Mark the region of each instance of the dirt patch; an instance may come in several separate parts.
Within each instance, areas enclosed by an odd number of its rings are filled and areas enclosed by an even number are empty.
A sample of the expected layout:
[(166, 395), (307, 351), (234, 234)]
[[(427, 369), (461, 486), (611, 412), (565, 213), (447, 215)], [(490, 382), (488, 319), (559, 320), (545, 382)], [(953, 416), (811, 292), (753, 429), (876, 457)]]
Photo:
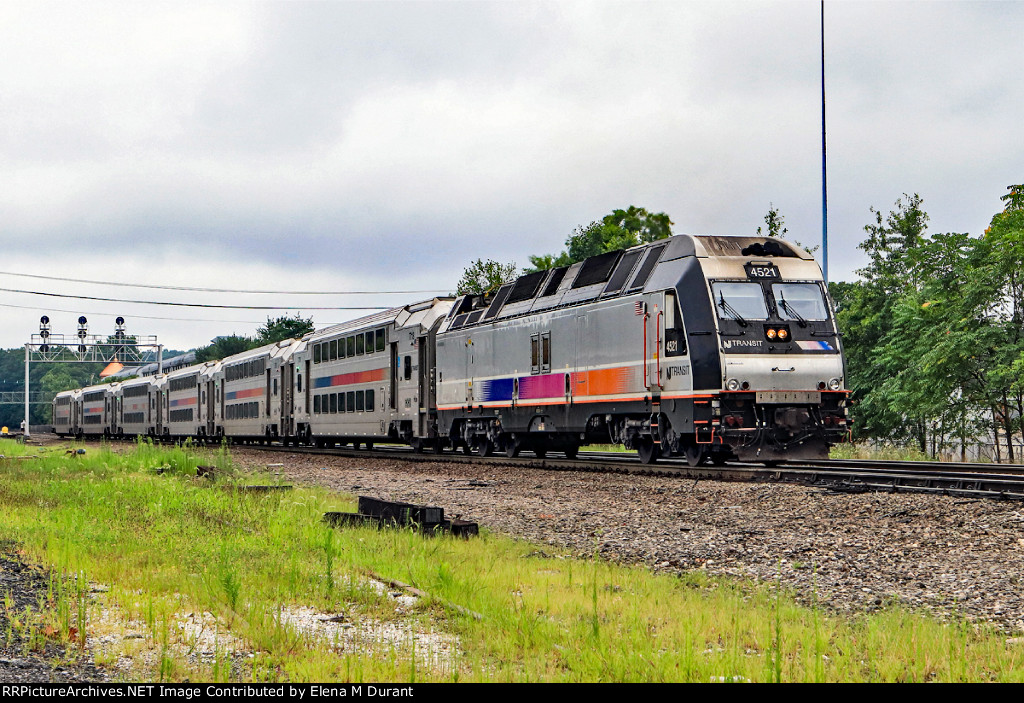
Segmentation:
[(108, 672), (94, 664), (91, 652), (79, 650), (75, 645), (58, 641), (53, 634), (37, 631), (34, 635), (31, 628), (41, 622), (41, 611), (47, 607), (46, 600), (50, 574), (38, 567), (26, 563), (13, 544), (0, 544), (0, 594), (4, 599), (0, 612), (0, 679), (5, 683), (42, 683), (109, 682)]

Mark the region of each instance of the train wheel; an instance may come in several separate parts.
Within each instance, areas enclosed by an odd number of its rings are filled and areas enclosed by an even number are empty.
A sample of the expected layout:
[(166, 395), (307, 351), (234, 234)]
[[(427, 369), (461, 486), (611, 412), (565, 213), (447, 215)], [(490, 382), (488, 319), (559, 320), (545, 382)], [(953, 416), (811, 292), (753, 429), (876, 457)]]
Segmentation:
[(518, 440), (510, 438), (506, 440), (505, 449), (506, 456), (510, 458), (515, 458), (519, 456), (522, 448), (522, 443)]
[(652, 464), (656, 462), (660, 453), (659, 450), (659, 445), (655, 445), (651, 438), (647, 437), (638, 440), (637, 445), (637, 453), (642, 464)]
[(494, 444), (492, 440), (487, 437), (484, 437), (477, 440), (474, 447), (477, 456), (482, 457), (488, 457), (492, 455), (494, 450)]
[(577, 458), (579, 449), (578, 445), (572, 445), (574, 446), (567, 447), (564, 451), (566, 458), (571, 460)]
[(424, 443), (422, 439), (418, 438), (415, 438), (410, 441), (410, 445), (414, 453), (421, 454), (424, 450)]
[(706, 452), (704, 448), (696, 445), (689, 445), (685, 447), (684, 451), (687, 462), (691, 467), (695, 467), (704, 463), (707, 458)]
[(432, 448), (435, 454), (442, 454), (444, 450), (444, 440), (439, 437), (435, 439)]
[(547, 453), (547, 447), (541, 446), (533, 447), (533, 451), (536, 456), (541, 459), (545, 458)]
[(374, 446), (373, 442), (368, 442), (364, 444), (367, 451), (372, 451)]

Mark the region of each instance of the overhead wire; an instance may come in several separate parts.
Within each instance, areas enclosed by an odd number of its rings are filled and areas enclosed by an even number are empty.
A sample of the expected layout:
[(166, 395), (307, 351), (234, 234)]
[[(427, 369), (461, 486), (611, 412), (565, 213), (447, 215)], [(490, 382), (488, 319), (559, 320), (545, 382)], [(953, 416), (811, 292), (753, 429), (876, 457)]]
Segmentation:
[[(187, 318), (131, 314), (132, 319), (140, 319), (185, 322), (200, 322), (246, 324), (264, 324), (266, 320), (240, 320), (205, 318)], [(97, 316), (116, 315), (116, 313), (82, 310), (72, 310), (47, 307), (20, 305), (5, 303), (0, 303), (0, 307), (28, 310), (32, 310), (49, 313), (57, 312), (78, 315), (84, 314)]]
[(387, 310), (394, 306), (307, 306), (303, 305), (291, 306), (265, 306), (243, 305), (230, 305), (206, 303), (188, 303), (164, 301), (133, 300), (127, 299), (52, 293), (17, 289), (0, 288), (0, 292), (14, 293), (47, 297), (136, 304), (215, 309), (264, 310)]
[(435, 294), (449, 292), (438, 289), (422, 290), (366, 291), (294, 291), (234, 289), (146, 284), (60, 277), (5, 271), (0, 271), (0, 275), (12, 276), (44, 280), (124, 287), (142, 288), (194, 292), (253, 294), (298, 295), (386, 295), (409, 294)]

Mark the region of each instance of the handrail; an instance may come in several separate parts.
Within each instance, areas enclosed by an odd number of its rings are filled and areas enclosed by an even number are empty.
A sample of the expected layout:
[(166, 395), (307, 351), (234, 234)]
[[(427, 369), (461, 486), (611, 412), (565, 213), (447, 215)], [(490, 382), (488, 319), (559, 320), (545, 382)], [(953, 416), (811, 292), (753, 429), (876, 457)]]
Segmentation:
[(647, 323), (650, 315), (645, 311), (643, 315), (643, 363), (645, 388), (649, 390), (650, 389), (647, 351)]
[(656, 318), (656, 346), (654, 351), (656, 362), (656, 369), (657, 373), (656, 377), (656, 381), (659, 388), (663, 387), (661, 382), (660, 351), (662, 347), (661, 326), (661, 318), (664, 311), (659, 309)]

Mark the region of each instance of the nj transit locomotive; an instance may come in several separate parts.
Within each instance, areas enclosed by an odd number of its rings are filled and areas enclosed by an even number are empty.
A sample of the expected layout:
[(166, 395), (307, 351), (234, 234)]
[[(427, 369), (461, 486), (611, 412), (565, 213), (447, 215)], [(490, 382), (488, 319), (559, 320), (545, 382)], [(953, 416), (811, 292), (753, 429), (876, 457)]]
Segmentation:
[[(626, 250), (602, 254), (573, 265), (525, 275), (489, 294), (430, 300), (395, 309), (149, 381), (146, 434), (179, 438), (189, 436), (334, 445), (400, 441), (421, 449), (461, 448), (485, 456), (500, 450), (513, 457), (525, 450), (542, 457), (552, 450), (574, 457), (582, 445), (611, 442), (635, 449), (646, 464), (662, 456), (682, 456), (694, 465), (733, 459), (768, 462), (826, 456), (829, 446), (849, 436), (841, 343), (818, 265), (805, 251), (786, 242), (756, 238), (681, 235)], [(63, 393), (54, 400), (58, 434), (130, 434), (143, 428), (124, 419), (122, 406), (131, 381)], [(172, 382), (182, 408), (194, 407), (194, 419), (171, 418)]]

